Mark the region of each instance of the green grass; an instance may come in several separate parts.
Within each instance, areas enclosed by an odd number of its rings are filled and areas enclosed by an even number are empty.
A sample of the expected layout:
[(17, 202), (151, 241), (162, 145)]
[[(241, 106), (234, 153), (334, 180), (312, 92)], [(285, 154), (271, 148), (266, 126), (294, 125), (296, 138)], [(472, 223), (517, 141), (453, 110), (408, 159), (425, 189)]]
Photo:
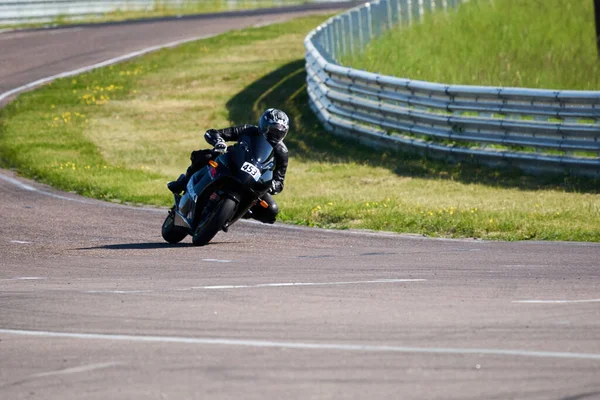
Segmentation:
[(49, 21), (41, 22), (31, 22), (25, 21), (15, 24), (0, 24), (0, 29), (6, 28), (10, 29), (21, 28), (34, 28), (46, 26), (58, 26), (87, 23), (98, 23), (124, 21), (184, 15), (201, 14), (207, 13), (254, 9), (282, 6), (286, 6), (310, 3), (313, 0), (238, 0), (234, 3), (227, 0), (190, 0), (183, 2), (178, 6), (168, 0), (155, 0), (153, 8), (145, 10), (119, 9), (111, 12), (81, 16), (75, 16), (61, 15)]
[(585, 90), (600, 90), (600, 64), (596, 50), (593, 0), (474, 0), (448, 13), (438, 12), (426, 16), (423, 23), (395, 28), (369, 44), (363, 53), (359, 53), (343, 58), (344, 64), (357, 68), (389, 75), (433, 82), (497, 86)]
[(59, 80), (38, 90), (24, 94), (0, 112), (0, 160), (3, 167), (14, 168), (21, 174), (69, 191), (107, 200), (168, 206), (172, 199), (164, 184), (186, 169), (191, 150), (207, 146), (201, 136), (206, 129), (256, 121), (263, 109), (272, 105), (284, 109), (291, 116), (292, 128), (287, 140), (291, 156), (285, 190), (276, 198), (280, 205), (280, 220), (290, 223), (341, 229), (362, 228), (448, 237), (471, 237), (512, 240), (532, 239), (551, 240), (600, 241), (600, 192), (598, 182), (561, 177), (535, 178), (516, 173), (464, 165), (449, 165), (408, 155), (374, 151), (326, 133), (308, 107), (305, 83), (303, 38), (325, 18), (312, 16), (273, 26), (243, 30), (157, 52), (123, 64), (95, 71), (73, 78)]

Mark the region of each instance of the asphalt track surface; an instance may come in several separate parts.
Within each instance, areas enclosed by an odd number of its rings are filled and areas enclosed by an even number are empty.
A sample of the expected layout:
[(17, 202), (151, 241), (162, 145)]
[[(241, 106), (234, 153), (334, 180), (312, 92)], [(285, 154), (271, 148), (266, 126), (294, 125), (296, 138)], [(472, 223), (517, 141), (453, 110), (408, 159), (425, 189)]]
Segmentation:
[[(276, 224), (272, 226), (242, 221), (201, 249), (186, 241), (177, 247), (165, 244), (159, 234), (165, 209), (129, 207), (87, 199), (17, 177), (8, 170), (0, 172), (0, 399), (344, 399), (600, 399), (600, 245), (587, 243), (491, 242), (472, 240), (438, 240), (413, 236), (357, 231), (329, 231)], [(168, 21), (153, 34), (132, 31), (145, 24), (58, 30), (0, 34), (0, 94), (50, 75), (74, 69), (154, 45), (222, 31), (241, 24), (240, 20), (225, 19), (196, 23)], [(253, 16), (243, 24), (261, 23), (261, 17)], [(49, 45), (65, 50), (43, 52)]]

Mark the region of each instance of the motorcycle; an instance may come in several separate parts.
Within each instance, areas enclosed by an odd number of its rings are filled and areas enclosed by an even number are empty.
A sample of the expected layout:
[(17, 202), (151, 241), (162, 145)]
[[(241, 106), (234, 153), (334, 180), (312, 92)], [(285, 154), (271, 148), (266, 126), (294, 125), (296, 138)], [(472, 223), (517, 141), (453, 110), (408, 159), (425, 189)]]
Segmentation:
[(172, 244), (180, 242), (188, 235), (192, 235), (192, 244), (199, 246), (206, 245), (221, 230), (226, 232), (231, 225), (241, 218), (247, 216), (251, 213), (250, 209), (257, 204), (264, 208), (269, 208), (268, 203), (260, 199), (270, 190), (275, 166), (273, 148), (263, 135), (249, 136), (245, 135), (240, 137), (237, 144), (230, 146), (227, 152), (220, 155), (192, 176), (183, 195), (174, 194), (174, 204), (162, 226), (162, 238)]

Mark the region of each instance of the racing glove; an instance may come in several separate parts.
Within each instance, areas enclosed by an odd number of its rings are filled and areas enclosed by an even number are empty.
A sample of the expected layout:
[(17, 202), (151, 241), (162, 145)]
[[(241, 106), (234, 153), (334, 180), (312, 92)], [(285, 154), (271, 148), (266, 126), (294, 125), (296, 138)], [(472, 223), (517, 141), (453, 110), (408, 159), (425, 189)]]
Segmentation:
[(282, 182), (277, 180), (273, 180), (271, 184), (271, 189), (270, 187), (269, 193), (275, 195), (279, 193), (283, 190), (283, 184)]
[(227, 146), (224, 140), (219, 140), (215, 143), (214, 147), (214, 151), (220, 153), (225, 153), (227, 149)]

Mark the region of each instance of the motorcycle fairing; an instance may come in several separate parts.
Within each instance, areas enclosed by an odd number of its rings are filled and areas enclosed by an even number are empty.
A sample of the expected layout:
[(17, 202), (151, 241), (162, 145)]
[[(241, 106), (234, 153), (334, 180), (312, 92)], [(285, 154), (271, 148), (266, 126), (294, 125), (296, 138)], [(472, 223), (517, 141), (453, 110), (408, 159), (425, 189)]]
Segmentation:
[[(176, 204), (174, 224), (192, 231), (199, 221), (203, 208), (209, 205), (210, 197), (215, 192), (219, 197), (226, 196), (234, 200), (239, 205), (234, 215), (227, 225), (228, 226), (239, 219), (255, 204), (257, 199), (269, 191), (273, 177), (273, 171), (275, 167), (272, 146), (262, 135), (251, 136), (245, 135), (240, 137), (238, 143), (230, 148), (228, 152), (216, 158), (217, 167), (207, 166), (195, 173), (190, 179), (187, 185), (186, 192), (183, 196), (176, 195)], [(257, 178), (243, 168), (246, 162), (259, 170), (260, 174)]]

